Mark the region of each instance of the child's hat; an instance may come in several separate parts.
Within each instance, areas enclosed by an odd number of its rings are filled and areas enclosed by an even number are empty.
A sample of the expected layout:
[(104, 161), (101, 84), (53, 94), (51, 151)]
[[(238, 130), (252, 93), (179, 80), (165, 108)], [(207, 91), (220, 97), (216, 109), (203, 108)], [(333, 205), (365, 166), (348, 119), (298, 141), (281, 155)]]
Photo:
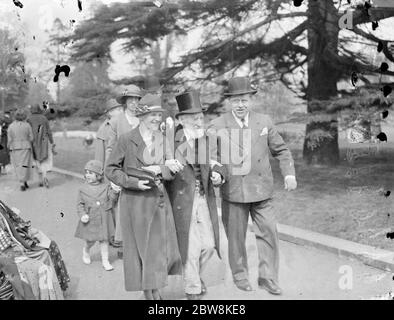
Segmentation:
[(100, 175), (103, 175), (103, 165), (101, 161), (97, 160), (89, 160), (85, 166), (85, 170), (88, 170), (92, 172), (96, 173)]

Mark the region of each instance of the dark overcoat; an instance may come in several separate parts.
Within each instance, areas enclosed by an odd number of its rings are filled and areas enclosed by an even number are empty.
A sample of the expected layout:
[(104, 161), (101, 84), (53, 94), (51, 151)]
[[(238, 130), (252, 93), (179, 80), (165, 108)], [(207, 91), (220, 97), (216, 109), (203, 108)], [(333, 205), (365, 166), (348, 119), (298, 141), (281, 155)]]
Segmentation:
[[(191, 147), (186, 140), (183, 130), (178, 130), (175, 136), (175, 158), (184, 164), (184, 169), (176, 174), (174, 179), (166, 184), (173, 210), (178, 240), (179, 247), (183, 263), (185, 264), (187, 258), (189, 239), (189, 234), (195, 191), (195, 176), (192, 164), (197, 163), (199, 158), (191, 158), (195, 151), (191, 151), (196, 146), (192, 143)], [(204, 162), (200, 165), (202, 180), (213, 228), (214, 235), (215, 247), (220, 258), (219, 231), (219, 222), (214, 187), (210, 178), (211, 172), (211, 168), (209, 162), (209, 152), (204, 158)], [(205, 145), (208, 146), (207, 136), (199, 139), (199, 146), (203, 145), (205, 139)], [(215, 170), (221, 174), (220, 170)]]
[(32, 113), (28, 119), (27, 122), (31, 125), (34, 139), (33, 140), (33, 158), (38, 161), (41, 162), (48, 158), (48, 151), (49, 143), (53, 144), (53, 138), (48, 119), (42, 114)]
[[(122, 188), (120, 199), (120, 216), (123, 244), (123, 254), (125, 281), (125, 287), (127, 291), (137, 291), (162, 288), (167, 285), (168, 275), (180, 275), (182, 271), (182, 264), (177, 241), (173, 215), (167, 192), (160, 182), (157, 187), (142, 191), (138, 187), (138, 178), (131, 176), (134, 169), (139, 169), (144, 166), (159, 165), (161, 169), (163, 179), (173, 179), (172, 174), (164, 164), (164, 152), (151, 158), (146, 155), (147, 147), (141, 135), (139, 126), (131, 131), (121, 136), (109, 156), (105, 172), (108, 179)], [(165, 140), (161, 133), (155, 135), (155, 151), (164, 150)]]

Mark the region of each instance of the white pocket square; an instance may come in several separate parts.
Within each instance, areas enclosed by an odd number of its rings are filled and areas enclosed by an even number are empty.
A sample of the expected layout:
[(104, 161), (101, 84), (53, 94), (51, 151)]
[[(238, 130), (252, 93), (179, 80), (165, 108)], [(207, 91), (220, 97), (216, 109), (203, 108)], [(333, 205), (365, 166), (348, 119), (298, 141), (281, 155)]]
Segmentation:
[(260, 134), (260, 136), (268, 134), (268, 131), (267, 127), (264, 127)]

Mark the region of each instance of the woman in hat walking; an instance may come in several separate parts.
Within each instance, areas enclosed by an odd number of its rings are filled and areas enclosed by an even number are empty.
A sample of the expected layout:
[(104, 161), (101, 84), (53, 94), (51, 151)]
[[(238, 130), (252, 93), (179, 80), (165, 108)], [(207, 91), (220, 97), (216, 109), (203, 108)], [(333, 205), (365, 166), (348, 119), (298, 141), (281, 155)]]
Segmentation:
[(172, 174), (170, 170), (177, 171), (176, 162), (172, 160), (165, 163), (164, 159), (172, 158), (171, 153), (166, 151), (168, 144), (159, 129), (162, 118), (161, 100), (159, 96), (147, 95), (140, 101), (139, 107), (135, 111), (140, 120), (140, 126), (120, 137), (108, 160), (105, 172), (108, 179), (122, 188), (122, 192), (119, 199), (120, 207), (120, 218), (123, 242), (125, 283), (126, 291), (144, 291), (145, 298), (149, 300), (161, 300), (159, 289), (167, 285), (168, 275), (181, 274), (182, 266), (176, 235), (173, 214), (167, 193), (163, 185), (163, 180), (172, 180)]
[(53, 152), (55, 146), (52, 134), (47, 117), (43, 113), (39, 105), (37, 104), (32, 106), (31, 110), (31, 114), (28, 119), (27, 122), (31, 125), (34, 139), (33, 140), (33, 158), (34, 158), (39, 178), (39, 186), (41, 187), (45, 185), (46, 188), (49, 188), (49, 182), (47, 176), (47, 172), (51, 170), (53, 166)]
[[(108, 158), (112, 151), (120, 136), (136, 128), (139, 124), (139, 118), (134, 114), (139, 101), (142, 98), (143, 94), (142, 90), (138, 87), (134, 85), (131, 85), (126, 87), (122, 94), (116, 98), (116, 102), (124, 106), (124, 110), (117, 116), (110, 120), (108, 129), (108, 142), (106, 148), (106, 157)], [(116, 247), (122, 247), (122, 242), (119, 212), (119, 205), (115, 209), (115, 235), (113, 245)], [(119, 249), (117, 257), (122, 258), (122, 249)]]
[(8, 139), (7, 132), (9, 126), (12, 122), (11, 111), (9, 108), (7, 111), (6, 109), (0, 119), (0, 173), (3, 172), (5, 173), (5, 168), (10, 162), (10, 153), (7, 147), (7, 143)]
[(10, 151), (11, 162), (15, 170), (15, 172), (20, 183), (20, 187), (21, 191), (25, 191), (29, 187), (27, 183), (31, 176), (32, 156), (32, 150), (33, 134), (31, 126), (26, 121), (27, 116), (25, 110), (20, 109), (15, 112), (15, 120), (10, 125), (7, 132), (8, 140), (8, 148)]

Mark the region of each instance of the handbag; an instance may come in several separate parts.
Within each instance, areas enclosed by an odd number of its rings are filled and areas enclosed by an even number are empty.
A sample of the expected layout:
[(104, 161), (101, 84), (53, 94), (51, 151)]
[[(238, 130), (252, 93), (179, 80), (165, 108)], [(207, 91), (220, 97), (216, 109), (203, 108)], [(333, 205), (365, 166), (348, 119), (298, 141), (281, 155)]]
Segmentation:
[(128, 167), (130, 168), (127, 168), (127, 173), (128, 175), (139, 179), (140, 180), (147, 180), (149, 181), (147, 185), (148, 186), (153, 187), (157, 187), (157, 185), (160, 180), (160, 178), (158, 177), (153, 173), (149, 171), (144, 169), (132, 168)]

